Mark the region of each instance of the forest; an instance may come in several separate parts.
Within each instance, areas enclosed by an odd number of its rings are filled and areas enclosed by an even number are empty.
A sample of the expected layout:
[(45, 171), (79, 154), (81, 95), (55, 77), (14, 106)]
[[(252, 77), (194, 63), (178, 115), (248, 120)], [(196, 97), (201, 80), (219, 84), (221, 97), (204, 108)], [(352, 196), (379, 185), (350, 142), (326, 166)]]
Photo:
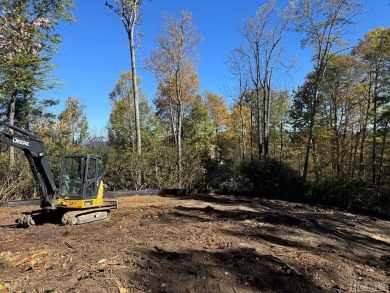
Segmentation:
[[(59, 101), (38, 99), (39, 92), (58, 87), (58, 82), (49, 76), (54, 67), (53, 58), (62, 39), (55, 29), (61, 22), (73, 22), (75, 6), (72, 0), (0, 0), (0, 120), (32, 132), (42, 140), (46, 148), (54, 175), (58, 177), (62, 154), (93, 153), (103, 156), (105, 190), (180, 189), (221, 189), (226, 191), (243, 192), (257, 196), (318, 202), (390, 216), (390, 151), (388, 138), (390, 123), (390, 28), (376, 27), (355, 44), (347, 44), (346, 38), (357, 16), (362, 14), (365, 8), (358, 0), (295, 0), (282, 9), (272, 0), (260, 6), (251, 16), (238, 26), (242, 40), (226, 59), (226, 69), (234, 77), (235, 83), (232, 87), (233, 103), (228, 104), (226, 97), (209, 91), (200, 92), (200, 82), (197, 70), (197, 45), (203, 39), (188, 11), (183, 11), (180, 16), (164, 15), (156, 49), (140, 63), (137, 53), (137, 39), (135, 34), (144, 14), (148, 13), (142, 0), (106, 1), (107, 13), (115, 13), (126, 30), (129, 43), (130, 71), (118, 73), (119, 78), (106, 100), (111, 112), (104, 135), (91, 133), (82, 99), (69, 97), (63, 110), (57, 115), (49, 109)], [(6, 145), (0, 145), (0, 201), (38, 197), (37, 190), (24, 153)], [(312, 70), (308, 72), (303, 83), (292, 91), (276, 89), (274, 85), (280, 68), (288, 69), (294, 65), (282, 58), (286, 31), (297, 31), (303, 47), (311, 51)], [(146, 97), (136, 69), (141, 66), (152, 73), (158, 84), (157, 97)]]

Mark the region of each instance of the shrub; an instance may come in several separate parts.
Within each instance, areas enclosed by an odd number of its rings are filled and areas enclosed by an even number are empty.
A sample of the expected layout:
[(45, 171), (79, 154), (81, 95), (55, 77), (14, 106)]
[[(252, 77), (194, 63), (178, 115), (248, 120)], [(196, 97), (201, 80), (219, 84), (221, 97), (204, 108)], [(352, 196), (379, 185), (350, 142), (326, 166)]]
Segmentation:
[(13, 166), (9, 166), (8, 156), (2, 155), (4, 156), (0, 156), (0, 201), (4, 201), (24, 199), (29, 199), (33, 198), (37, 196), (37, 192), (36, 185), (33, 179), (31, 172), (30, 167), (26, 159), (22, 158), (18, 159)]
[(296, 171), (289, 166), (272, 159), (265, 162), (259, 161), (247, 162), (243, 163), (241, 168), (243, 176), (243, 186), (247, 185), (246, 189), (262, 196), (271, 197), (275, 197), (287, 199), (299, 199), (303, 198), (304, 188), (303, 180)]
[(318, 183), (312, 185), (310, 199), (327, 204), (351, 209), (371, 212), (390, 216), (390, 189), (387, 187), (381, 187), (379, 188), (371, 183), (360, 180), (347, 180), (339, 178), (331, 179)]

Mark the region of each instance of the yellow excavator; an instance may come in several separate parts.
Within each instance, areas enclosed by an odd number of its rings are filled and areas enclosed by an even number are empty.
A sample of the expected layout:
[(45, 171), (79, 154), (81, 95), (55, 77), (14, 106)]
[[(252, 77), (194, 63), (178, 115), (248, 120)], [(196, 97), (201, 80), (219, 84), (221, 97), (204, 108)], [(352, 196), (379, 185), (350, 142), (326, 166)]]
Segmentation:
[[(59, 180), (55, 180), (49, 165), (48, 158), (42, 141), (31, 133), (23, 129), (4, 122), (0, 122), (0, 126), (4, 129), (0, 133), (0, 144), (6, 146), (12, 146), (23, 151), (29, 163), (40, 193), (40, 203), (41, 209), (23, 214), (17, 219), (17, 223), (24, 227), (43, 223), (47, 221), (53, 221), (58, 219), (64, 225), (74, 225), (109, 219), (112, 210), (117, 208), (117, 201), (105, 201), (103, 198), (103, 187), (102, 174), (103, 168), (101, 156), (91, 154), (81, 155), (64, 155), (62, 160), (61, 169)], [(9, 129), (13, 129), (13, 133), (9, 133)]]

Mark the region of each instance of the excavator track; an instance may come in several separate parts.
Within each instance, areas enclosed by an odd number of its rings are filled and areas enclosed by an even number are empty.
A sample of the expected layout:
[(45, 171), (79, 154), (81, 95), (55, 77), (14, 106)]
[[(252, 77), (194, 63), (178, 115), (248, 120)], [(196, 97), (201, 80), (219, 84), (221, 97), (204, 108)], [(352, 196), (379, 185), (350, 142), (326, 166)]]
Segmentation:
[(69, 211), (65, 213), (62, 217), (61, 222), (64, 225), (76, 225), (93, 222), (105, 220), (109, 220), (111, 216), (111, 210), (117, 208), (117, 201), (107, 202), (109, 204), (101, 207), (83, 210)]
[(111, 210), (108, 208), (99, 208), (95, 209), (87, 210), (82, 210), (66, 212), (63, 216), (60, 222), (64, 225), (77, 225), (92, 222), (104, 220), (108, 220), (110, 218), (111, 214)]
[(46, 210), (42, 209), (22, 214), (15, 222), (20, 226), (26, 228), (37, 225), (41, 225), (45, 223), (60, 223), (64, 225), (76, 225), (93, 222), (106, 220), (110, 219), (112, 209), (117, 209), (118, 205), (116, 201), (105, 201), (103, 206), (94, 208), (78, 210), (68, 210), (60, 208), (53, 210)]

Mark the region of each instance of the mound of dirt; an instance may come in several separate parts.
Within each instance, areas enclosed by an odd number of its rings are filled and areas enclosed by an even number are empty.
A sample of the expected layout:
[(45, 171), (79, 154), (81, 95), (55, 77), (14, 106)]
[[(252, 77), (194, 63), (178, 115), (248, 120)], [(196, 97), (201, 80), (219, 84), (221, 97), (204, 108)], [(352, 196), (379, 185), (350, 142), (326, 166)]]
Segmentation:
[(114, 211), (111, 220), (75, 226), (62, 226), (56, 223), (50, 223), (25, 229), (15, 227), (14, 220), (23, 212), (37, 209), (32, 206), (0, 208), (0, 292), (225, 292), (330, 292), (363, 291), (390, 292), (390, 222), (323, 207), (246, 197), (212, 195), (206, 196), (173, 197), (167, 196), (138, 196), (119, 198), (119, 209)]

